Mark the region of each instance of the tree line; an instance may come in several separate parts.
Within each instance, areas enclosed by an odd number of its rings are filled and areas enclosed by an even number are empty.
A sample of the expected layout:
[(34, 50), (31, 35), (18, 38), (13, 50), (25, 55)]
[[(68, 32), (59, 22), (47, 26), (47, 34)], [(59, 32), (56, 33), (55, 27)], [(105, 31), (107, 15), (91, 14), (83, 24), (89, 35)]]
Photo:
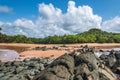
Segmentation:
[[(99, 29), (93, 28), (95, 29), (91, 29), (82, 33), (77, 34), (73, 34), (60, 36), (54, 35), (55, 36), (50, 36), (43, 38), (33, 38), (27, 37), (24, 35), (18, 34), (20, 35), (9, 36), (5, 34), (0, 33), (0, 43), (27, 43), (42, 44), (64, 44), (79, 43), (120, 43), (120, 33), (114, 33), (103, 31)], [(1, 31), (1, 27), (0, 29)]]

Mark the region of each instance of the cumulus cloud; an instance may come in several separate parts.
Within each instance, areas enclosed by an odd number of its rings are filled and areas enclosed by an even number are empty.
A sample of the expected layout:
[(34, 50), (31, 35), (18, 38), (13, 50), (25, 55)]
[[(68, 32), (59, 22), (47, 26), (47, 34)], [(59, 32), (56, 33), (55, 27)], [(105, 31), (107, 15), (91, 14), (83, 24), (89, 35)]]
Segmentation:
[(102, 23), (102, 29), (106, 31), (118, 33), (120, 33), (120, 17), (116, 17), (110, 20), (107, 20)]
[(18, 19), (16, 20), (12, 23), (6, 23), (2, 24), (3, 31), (4, 33), (12, 35), (17, 34), (23, 34), (29, 37), (45, 37), (51, 35), (61, 35), (73, 33), (80, 33), (84, 31), (88, 30), (92, 28), (100, 28), (101, 26), (102, 18), (99, 16), (93, 13), (93, 11), (91, 7), (87, 5), (81, 6), (76, 7), (74, 1), (69, 1), (68, 4), (68, 8), (66, 13), (62, 13), (62, 10), (58, 8), (54, 7), (54, 5), (50, 3), (51, 4), (43, 4), (45, 3), (39, 4), (39, 14), (38, 18), (34, 23), (32, 20), (24, 19)]
[(0, 13), (8, 13), (12, 11), (13, 9), (7, 6), (0, 6)]
[(13, 24), (13, 25), (17, 26), (26, 27), (24, 28), (34, 29), (35, 28), (35, 24), (30, 20), (28, 20), (23, 18), (21, 19), (17, 19)]
[[(56, 34), (52, 30), (48, 29), (47, 30), (45, 29), (48, 28), (54, 29), (54, 27), (57, 31), (56, 33), (62, 34), (77, 33), (84, 32), (82, 31), (89, 30), (91, 28), (100, 28), (100, 26), (102, 19), (100, 16), (94, 14), (92, 8), (88, 6), (80, 6), (76, 7), (75, 4), (75, 2), (73, 1), (69, 1), (68, 3), (68, 7), (67, 12), (63, 14), (61, 9), (57, 8), (56, 8), (51, 4), (47, 5), (43, 3), (41, 4), (39, 4), (39, 12), (40, 14), (39, 19), (38, 19), (36, 24), (38, 25), (42, 25), (39, 27), (46, 30), (46, 31), (51, 32), (51, 34)], [(59, 31), (60, 30), (62, 31)]]
[(100, 16), (94, 14), (92, 8), (88, 6), (80, 6), (76, 7), (75, 4), (75, 2), (73, 1), (69, 1), (68, 6), (67, 12), (64, 16), (63, 21), (64, 19), (64, 25), (63, 25), (65, 29), (67, 29), (75, 33), (79, 33), (84, 31), (87, 30), (91, 29), (92, 28), (100, 28), (100, 26), (102, 19)]
[(0, 21), (0, 26), (4, 25), (2, 24), (4, 23)]

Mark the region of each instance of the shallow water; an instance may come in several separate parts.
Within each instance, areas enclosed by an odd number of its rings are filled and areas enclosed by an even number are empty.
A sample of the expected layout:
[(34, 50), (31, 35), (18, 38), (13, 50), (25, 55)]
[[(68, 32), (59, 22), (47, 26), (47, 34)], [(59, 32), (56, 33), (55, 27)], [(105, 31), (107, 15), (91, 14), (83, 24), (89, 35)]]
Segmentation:
[(98, 58), (99, 57), (103, 54), (108, 55), (111, 53), (107, 52), (95, 52), (95, 54)]
[(12, 50), (4, 49), (0, 49), (0, 61), (4, 62), (8, 61), (12, 61), (19, 57), (19, 55), (16, 51)]

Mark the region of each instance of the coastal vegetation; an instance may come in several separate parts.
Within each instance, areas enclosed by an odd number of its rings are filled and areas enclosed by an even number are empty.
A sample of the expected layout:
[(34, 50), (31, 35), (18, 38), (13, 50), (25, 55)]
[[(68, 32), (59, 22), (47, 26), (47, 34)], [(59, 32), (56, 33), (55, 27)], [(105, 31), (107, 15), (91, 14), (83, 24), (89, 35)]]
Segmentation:
[[(76, 34), (72, 34), (60, 36), (54, 35), (55, 36), (50, 36), (43, 38), (33, 38), (27, 37), (24, 35), (20, 35), (22, 34), (12, 36), (1, 33), (0, 34), (0, 43), (27, 43), (42, 44), (64, 44), (79, 43), (120, 43), (120, 33), (115, 33), (103, 31), (99, 29), (93, 28), (95, 29), (91, 29), (82, 33)], [(2, 30), (0, 27), (0, 31)]]

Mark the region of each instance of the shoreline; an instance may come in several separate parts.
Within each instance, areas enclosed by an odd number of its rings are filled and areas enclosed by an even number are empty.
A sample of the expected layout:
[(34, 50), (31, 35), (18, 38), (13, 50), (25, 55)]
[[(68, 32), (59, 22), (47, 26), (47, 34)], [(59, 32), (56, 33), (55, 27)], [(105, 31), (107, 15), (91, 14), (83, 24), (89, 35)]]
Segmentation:
[[(95, 47), (95, 50), (100, 50), (100, 49), (104, 50), (109, 49), (107, 50), (114, 48), (120, 48), (120, 43), (92, 43), (76, 44), (66, 44), (65, 43), (65, 47), (60, 47), (64, 45), (64, 44), (31, 44), (15, 43), (0, 43), (0, 49), (7, 49), (14, 50), (18, 52), (20, 56), (24, 56), (21, 58), (23, 58), (40, 57), (38, 58), (43, 57), (49, 57), (53, 56), (52, 57), (56, 58), (66, 53), (68, 53), (74, 50), (78, 49), (82, 46), (88, 45), (90, 47)], [(52, 48), (48, 50), (42, 51), (44, 50), (34, 50), (32, 49), (37, 47), (41, 47)], [(59, 49), (61, 50), (53, 49), (51, 49), (54, 47), (57, 47)]]
[[(83, 44), (83, 46), (86, 45), (90, 46), (91, 47), (120, 47), (120, 43), (77, 43), (73, 44), (65, 44), (67, 46), (72, 46), (70, 47), (75, 46), (82, 46)], [(52, 46), (60, 46), (65, 45), (63, 44), (33, 44), (19, 43), (0, 43), (0, 47), (3, 46), (12, 46), (25, 47), (30, 47), (43, 46), (49, 46), (47, 47)]]

